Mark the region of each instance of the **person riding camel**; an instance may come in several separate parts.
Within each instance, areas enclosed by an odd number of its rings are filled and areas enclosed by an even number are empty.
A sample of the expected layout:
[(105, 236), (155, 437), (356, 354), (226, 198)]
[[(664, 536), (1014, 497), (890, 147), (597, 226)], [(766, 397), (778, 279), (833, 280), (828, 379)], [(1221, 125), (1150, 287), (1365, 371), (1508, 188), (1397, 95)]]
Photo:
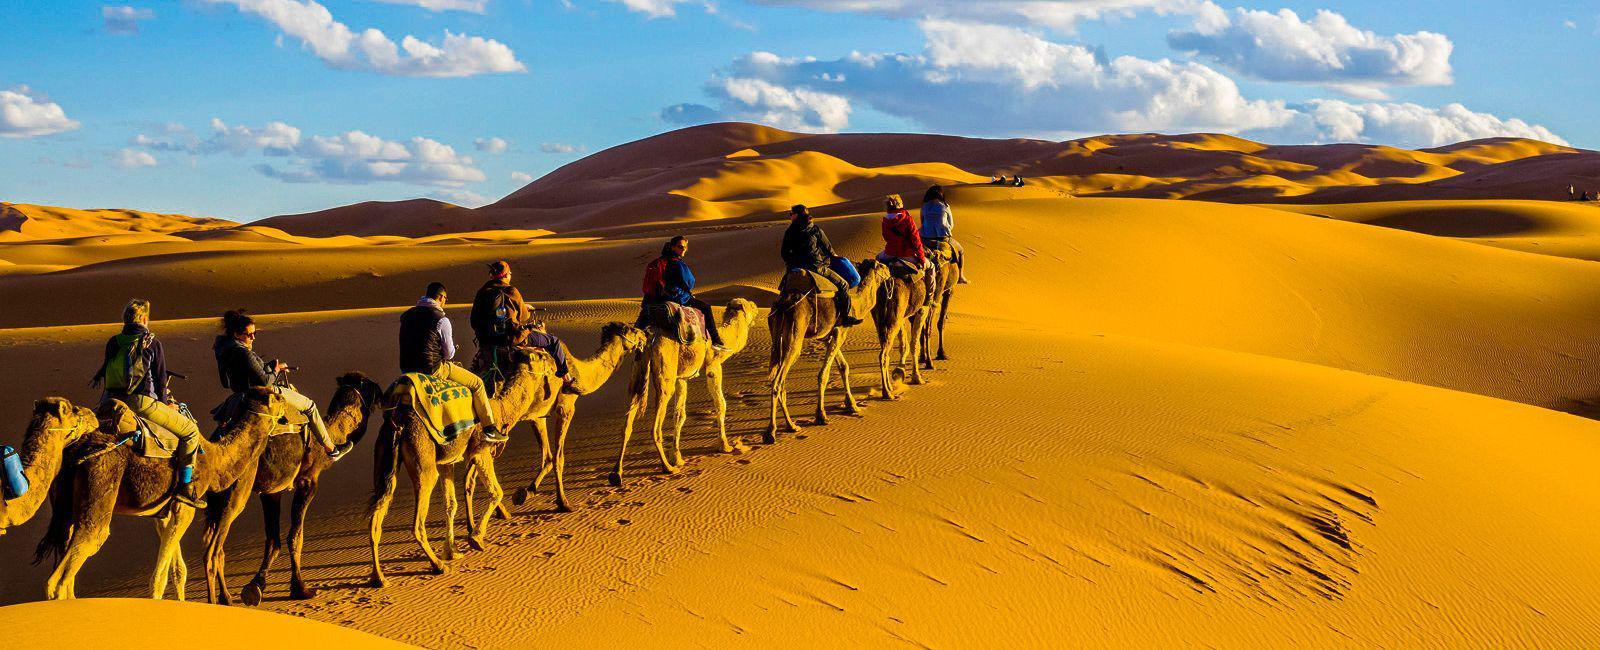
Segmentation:
[[(169, 389), (166, 361), (162, 344), (149, 329), (151, 302), (141, 299), (132, 299), (123, 310), (123, 331), (107, 340), (102, 364), (91, 384), (103, 387), (102, 400), (115, 400), (124, 404), (139, 417), (178, 435), (179, 447), (173, 455), (173, 463), (178, 469), (177, 487), (194, 485), (193, 480), (201, 432), (197, 422), (180, 410)], [(191, 487), (178, 494), (180, 499), (196, 506), (201, 495), (191, 493)]]
[(446, 286), (439, 282), (432, 282), (427, 286), (424, 297), (401, 315), (399, 335), (400, 367), (402, 373), (420, 373), (463, 386), (471, 391), (474, 411), (486, 439), (491, 442), (502, 442), (508, 438), (497, 425), (483, 379), (453, 361), (456, 353), (452, 325), (444, 310), (447, 299)]
[(863, 320), (853, 315), (852, 303), (849, 293), (850, 285), (830, 266), (832, 259), (836, 256), (826, 235), (813, 221), (806, 205), (796, 205), (791, 208), (792, 220), (784, 235), (780, 254), (788, 269), (800, 269), (810, 271), (822, 276), (837, 286), (835, 297), (839, 326), (848, 327), (860, 324)]
[(885, 242), (885, 249), (877, 255), (877, 259), (888, 264), (899, 262), (912, 269), (922, 269), (926, 261), (918, 225), (905, 208), (899, 195), (889, 195), (886, 200), (886, 213), (881, 224), (882, 235)]
[(952, 249), (952, 261), (956, 265), (960, 284), (970, 284), (964, 273), (964, 248), (953, 238), (953, 214), (940, 186), (934, 185), (926, 191), (921, 212), (921, 226), (920, 235), (923, 242), (927, 244), (946, 244)]
[(223, 333), (215, 338), (213, 347), (221, 382), (224, 388), (237, 393), (256, 387), (269, 388), (281, 396), (287, 405), (306, 416), (313, 436), (326, 450), (331, 460), (338, 460), (354, 447), (353, 441), (338, 445), (334, 444), (314, 401), (280, 381), (290, 367), (280, 360), (263, 361), (252, 348), (259, 332), (254, 320), (241, 309), (227, 311), (221, 319)]
[[(664, 245), (660, 257), (648, 264), (643, 285), (643, 303), (646, 308), (653, 304), (673, 303), (695, 309), (704, 314), (704, 322), (713, 347), (719, 350), (725, 349), (711, 305), (693, 295), (696, 279), (684, 259), (690, 246), (685, 236), (675, 236)], [(646, 312), (642, 310), (639, 326), (645, 327)]]
[[(473, 370), (482, 373), (494, 370), (502, 375), (510, 366), (510, 348), (528, 346), (544, 349), (553, 357), (557, 373), (569, 388), (576, 380), (570, 373), (565, 348), (558, 337), (531, 326), (531, 311), (519, 292), (512, 284), (512, 271), (508, 262), (501, 260), (489, 265), (490, 279), (480, 288), (475, 296), (469, 322), (475, 334), (478, 351), (473, 363)], [(491, 391), (498, 387), (491, 381)]]

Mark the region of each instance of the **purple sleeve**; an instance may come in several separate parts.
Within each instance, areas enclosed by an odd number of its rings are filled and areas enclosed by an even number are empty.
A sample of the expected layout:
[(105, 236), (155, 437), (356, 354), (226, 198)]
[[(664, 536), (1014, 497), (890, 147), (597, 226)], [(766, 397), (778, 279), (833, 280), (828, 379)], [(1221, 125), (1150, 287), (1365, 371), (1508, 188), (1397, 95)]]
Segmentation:
[(442, 358), (446, 360), (451, 360), (455, 357), (456, 349), (453, 339), (453, 329), (450, 319), (447, 317), (439, 320), (436, 326), (441, 339), (441, 344)]

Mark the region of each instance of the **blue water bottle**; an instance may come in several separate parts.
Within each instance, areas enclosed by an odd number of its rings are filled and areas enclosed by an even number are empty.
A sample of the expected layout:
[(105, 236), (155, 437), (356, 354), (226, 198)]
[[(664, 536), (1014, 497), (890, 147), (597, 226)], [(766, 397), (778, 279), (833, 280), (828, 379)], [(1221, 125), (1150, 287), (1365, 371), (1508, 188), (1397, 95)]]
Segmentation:
[(183, 466), (179, 470), (179, 483), (182, 485), (188, 485), (194, 481), (194, 466), (191, 464)]
[(28, 492), (29, 487), (20, 456), (12, 446), (0, 446), (0, 493), (8, 500), (19, 498)]

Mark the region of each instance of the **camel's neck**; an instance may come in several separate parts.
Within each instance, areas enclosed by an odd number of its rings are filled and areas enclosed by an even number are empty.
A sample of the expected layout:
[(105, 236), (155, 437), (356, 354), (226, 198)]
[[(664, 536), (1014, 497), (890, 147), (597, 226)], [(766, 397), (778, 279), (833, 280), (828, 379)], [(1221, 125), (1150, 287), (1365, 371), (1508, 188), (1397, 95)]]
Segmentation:
[(337, 405), (326, 419), (326, 427), (330, 437), (336, 445), (341, 445), (351, 440), (352, 436), (358, 438), (365, 431), (370, 409), (357, 391), (355, 395), (336, 395), (332, 403)]
[(578, 368), (576, 390), (580, 394), (587, 394), (596, 390), (605, 384), (619, 366), (625, 354), (624, 341), (620, 336), (602, 342), (601, 348), (593, 355), (587, 358), (570, 360), (569, 363)]
[(197, 472), (214, 477), (235, 477), (242, 471), (246, 463), (258, 462), (261, 448), (277, 419), (248, 411), (225, 425), (220, 431), (216, 442), (208, 442), (202, 436), (201, 447), (203, 454), (196, 464)]
[(725, 356), (731, 356), (738, 353), (748, 344), (750, 329), (755, 319), (754, 314), (749, 311), (744, 311), (732, 317), (725, 318), (719, 326), (719, 333), (726, 349)]
[(24, 465), (24, 475), (30, 487), (27, 493), (16, 499), (7, 501), (4, 509), (0, 509), (0, 529), (17, 526), (28, 521), (39, 509), (48, 497), (49, 488), (61, 468), (64, 443), (64, 437), (61, 430), (54, 431), (42, 426), (29, 431), (20, 450), (20, 458)]
[(513, 424), (531, 409), (546, 375), (539, 375), (529, 372), (520, 372), (502, 386), (495, 397), (490, 399), (490, 404), (494, 411), (497, 421), (504, 430), (509, 430)]

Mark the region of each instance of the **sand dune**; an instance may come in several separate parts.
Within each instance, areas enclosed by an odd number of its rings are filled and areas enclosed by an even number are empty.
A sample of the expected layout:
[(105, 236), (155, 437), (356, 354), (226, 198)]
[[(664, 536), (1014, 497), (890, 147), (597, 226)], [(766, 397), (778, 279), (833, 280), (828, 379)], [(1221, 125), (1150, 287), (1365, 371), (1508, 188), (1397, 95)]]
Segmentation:
[[(241, 608), (210, 607), (198, 604), (131, 599), (83, 599), (69, 602), (30, 603), (0, 609), (6, 618), (8, 642), (18, 647), (45, 649), (63, 648), (110, 647), (133, 649), (168, 649), (185, 638), (186, 633), (173, 633), (173, 624), (215, 633), (225, 632), (234, 637), (229, 647), (266, 649), (293, 646), (367, 648), (396, 648), (405, 646), (385, 639), (322, 623), (272, 615)], [(175, 623), (144, 627), (132, 621), (167, 621)]]
[(236, 224), (224, 220), (126, 210), (84, 210), (24, 204), (0, 203), (0, 242), (66, 238), (71, 237), (102, 235), (110, 233), (169, 233), (227, 227)]
[[(1600, 557), (1588, 549), (1600, 526), (1591, 468), (1600, 452), (1600, 280), (1591, 206), (1543, 201), (1372, 201), (1405, 185), (1427, 193), (1476, 173), (1502, 189), (1525, 181), (1510, 164), (1568, 165), (1595, 155), (1523, 140), (1484, 141), (1424, 151), (1361, 146), (1275, 147), (1223, 136), (1111, 136), (1061, 143), (889, 135), (805, 136), (740, 124), (671, 133), (578, 161), (483, 211), (411, 202), (416, 219), (391, 221), (380, 206), (195, 232), (59, 232), (47, 242), (0, 241), (1, 366), (28, 370), (0, 374), (0, 442), (13, 445), (38, 396), (96, 397), (83, 382), (126, 297), (150, 297), (185, 399), (202, 406), (219, 400), (208, 347), (217, 311), (243, 305), (262, 315), (261, 350), (301, 364), (301, 389), (326, 401), (338, 373), (359, 369), (386, 383), (396, 374), (394, 320), (428, 280), (443, 280), (462, 303), (494, 259), (511, 259), (521, 287), (579, 353), (592, 349), (602, 323), (633, 318), (640, 270), (670, 234), (688, 234), (703, 295), (719, 305), (736, 296), (771, 304), (786, 202), (812, 200), (838, 249), (860, 259), (881, 248), (877, 198), (947, 181), (975, 283), (959, 289), (950, 328), (951, 359), (899, 402), (868, 401), (864, 415), (758, 446), (765, 415), (766, 330), (728, 366), (729, 430), (756, 448), (743, 456), (715, 454), (703, 382), (693, 382), (685, 473), (661, 476), (646, 435), (635, 435), (623, 488), (607, 487), (626, 398), (620, 379), (583, 401), (571, 441), (568, 478), (580, 510), (561, 515), (539, 494), (443, 576), (425, 575), (409, 537), (409, 488), (402, 488), (382, 549), (394, 583), (381, 591), (364, 587), (371, 442), (325, 475), (308, 529), (308, 577), (321, 596), (293, 603), (277, 575), (264, 608), (429, 647), (524, 647), (532, 645), (1008, 645), (1586, 647), (1600, 642)], [(82, 595), (140, 595), (154, 538), (147, 521), (122, 521), (79, 581)], [(0, 536), (0, 604), (39, 598), (46, 568), (27, 565), (41, 520)], [(260, 559), (260, 515), (251, 507), (229, 543), (231, 584), (241, 585)], [(858, 396), (873, 394), (877, 345), (863, 328), (846, 345)], [(524, 427), (498, 462), (507, 486), (526, 484), (539, 454)], [(816, 360), (807, 358), (792, 382), (796, 413), (810, 413)], [(1020, 189), (978, 183), (1008, 158), (1035, 182)], [(1269, 205), (1083, 195), (1232, 195)], [(285, 618), (283, 633), (345, 644), (322, 631)], [(7, 608), (15, 620), (49, 621), (58, 609)], [(1347, 205), (1285, 202), (1366, 191)], [(198, 594), (199, 527), (185, 540)], [(99, 619), (135, 614), (109, 602)], [(907, 161), (908, 147), (938, 155)]]

